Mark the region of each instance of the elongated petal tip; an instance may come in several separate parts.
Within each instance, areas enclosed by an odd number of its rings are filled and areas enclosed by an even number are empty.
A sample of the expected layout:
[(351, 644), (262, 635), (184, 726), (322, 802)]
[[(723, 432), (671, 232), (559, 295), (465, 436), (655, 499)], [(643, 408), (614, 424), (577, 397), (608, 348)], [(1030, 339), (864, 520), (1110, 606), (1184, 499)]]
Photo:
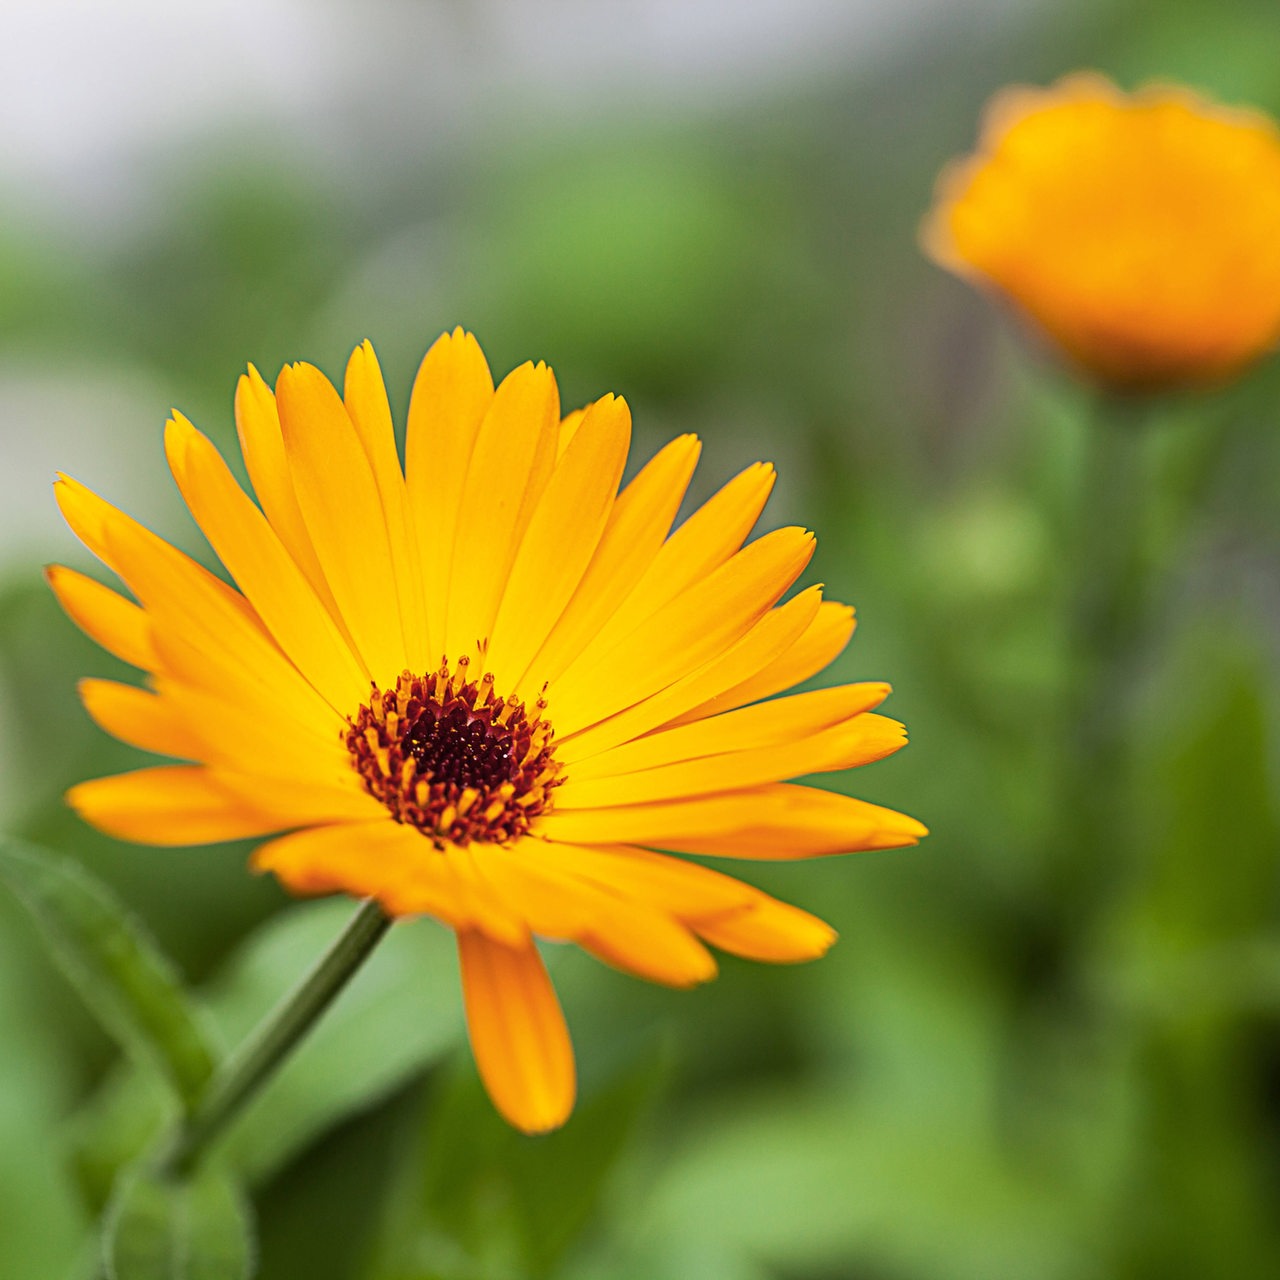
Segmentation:
[(915, 818), (889, 810), (883, 810), (884, 817), (878, 829), (869, 837), (867, 843), (863, 847), (868, 850), (899, 848), (915, 845), (922, 839), (929, 835), (929, 829)]
[(540, 1101), (534, 1106), (522, 1103), (520, 1110), (509, 1110), (499, 1106), (499, 1111), (509, 1124), (530, 1136), (540, 1136), (561, 1128), (570, 1119), (576, 1099), (576, 1090), (562, 1094), (559, 1098), (545, 1102)]
[(348, 386), (353, 378), (361, 375), (370, 376), (377, 370), (380, 379), (380, 366), (374, 349), (371, 342), (367, 338), (354, 347), (348, 359), (346, 371), (346, 378)]
[(438, 356), (447, 352), (451, 349), (465, 347), (483, 356), (478, 342), (473, 333), (459, 324), (451, 330), (442, 332), (429, 347), (424, 360), (431, 357), (434, 353)]
[(172, 474), (179, 481), (195, 437), (201, 434), (195, 426), (179, 411), (173, 410), (165, 425), (164, 434), (164, 446), (167, 460)]
[(823, 920), (791, 905), (760, 894), (755, 902), (743, 910), (696, 923), (693, 927), (705, 940), (721, 949), (748, 959), (772, 963), (800, 963), (820, 958), (831, 948), (838, 936), (835, 930)]
[(163, 765), (79, 783), (66, 793), (66, 801), (87, 823), (119, 839), (156, 846), (179, 846), (209, 844), (264, 834), (281, 826), (278, 820), (235, 798), (216, 785), (205, 768), (195, 765)]
[(532, 944), (522, 948), (510, 948), (476, 931), (462, 931), (457, 935), (469, 1034), (478, 1069), (496, 1108), (510, 1124), (528, 1134), (546, 1133), (561, 1126), (571, 1113), (576, 1095), (576, 1075), (572, 1050), (560, 1006), (540, 958)]
[(255, 365), (249, 362), (246, 372), (240, 376), (237, 382), (234, 398), (235, 412), (238, 420), (248, 411), (274, 401), (274, 393)]

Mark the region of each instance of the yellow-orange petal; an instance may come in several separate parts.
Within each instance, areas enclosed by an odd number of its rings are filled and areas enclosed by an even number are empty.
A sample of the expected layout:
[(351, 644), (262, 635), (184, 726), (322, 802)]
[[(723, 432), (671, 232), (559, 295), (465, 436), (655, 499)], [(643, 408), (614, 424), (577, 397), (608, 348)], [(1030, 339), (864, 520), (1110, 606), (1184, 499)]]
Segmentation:
[(926, 827), (907, 815), (836, 793), (801, 785), (776, 783), (738, 792), (601, 809), (550, 812), (539, 819), (539, 832), (556, 841), (587, 844), (630, 843), (680, 852), (765, 860), (789, 860), (856, 851), (910, 846), (928, 833)]
[(578, 587), (531, 666), (518, 691), (525, 698), (562, 674), (597, 634), (648, 569), (670, 529), (695, 468), (701, 445), (695, 436), (684, 435), (666, 445), (618, 495), (594, 555)]
[(155, 686), (172, 713), (186, 722), (188, 738), (198, 745), (196, 759), (261, 778), (263, 792), (292, 789), (304, 784), (335, 786), (347, 793), (365, 794), (339, 734), (342, 723), (335, 714), (328, 732), (312, 720), (299, 718), (283, 707), (234, 682), (222, 682), (214, 687), (200, 687), (170, 676), (157, 677)]
[(532, 931), (542, 937), (575, 942), (603, 960), (639, 978), (675, 987), (689, 987), (715, 977), (715, 960), (693, 935), (663, 907), (625, 898), (597, 878), (583, 877), (566, 866), (564, 859), (544, 856), (544, 842), (527, 839), (510, 849), (498, 846), (486, 850), (476, 865), (511, 911), (520, 913)]
[(826, 953), (836, 939), (836, 932), (821, 919), (786, 903), (761, 895), (754, 903), (746, 909), (696, 923), (694, 927), (699, 936), (717, 948), (748, 959), (773, 963), (794, 963), (815, 959)]
[(508, 947), (476, 931), (462, 930), (457, 937), (469, 1035), (477, 1065), (494, 1105), (509, 1123), (527, 1133), (543, 1133), (561, 1126), (571, 1112), (576, 1092), (576, 1077), (572, 1049), (561, 1009), (541, 959), (532, 942), (518, 948)]
[(327, 725), (333, 712), (286, 658), (263, 627), (243, 597), (180, 552), (98, 499), (104, 512), (103, 538), (112, 562), (146, 608), (152, 622), (152, 641), (165, 669), (173, 672), (186, 666), (217, 688), (223, 679), (233, 684), (242, 682), (258, 690), (262, 701), (287, 708), (300, 720)]
[(241, 489), (212, 443), (179, 413), (166, 425), (165, 444), (171, 470), (191, 513), (212, 546), (284, 653), (334, 709), (343, 713), (358, 705), (367, 692), (369, 677), (309, 583), (265, 517)]
[(291, 477), (306, 527), (345, 624), (373, 679), (385, 687), (404, 668), (407, 658), (393, 559), (382, 504), (368, 459), (341, 399), (326, 377), (313, 366), (301, 363), (283, 368), (277, 382), (277, 403)]
[(556, 794), (556, 810), (611, 807), (742, 790), (792, 777), (855, 767), (884, 758), (906, 745), (906, 730), (900, 722), (869, 712), (796, 740), (658, 765), (635, 772), (585, 779), (569, 777)]
[(544, 842), (543, 857), (587, 880), (612, 887), (613, 891), (674, 915), (705, 940), (722, 949), (749, 958), (773, 962), (790, 962), (812, 959), (824, 953), (835, 939), (835, 932), (822, 921), (729, 876), (677, 858), (633, 847), (585, 847)]
[(201, 747), (181, 716), (159, 696), (145, 689), (101, 679), (82, 679), (78, 685), (78, 692), (88, 713), (99, 726), (116, 738), (144, 750), (188, 760), (201, 760)]
[(750, 675), (706, 700), (681, 712), (671, 723), (678, 724), (690, 722), (751, 703), (796, 685), (826, 668), (846, 647), (855, 629), (854, 609), (837, 602), (824, 600), (816, 608), (804, 629), (788, 644), (780, 647), (778, 652)]
[(554, 376), (545, 364), (526, 363), (509, 374), (497, 388), (476, 434), (461, 493), (446, 607), (444, 652), (452, 657), (475, 656), (490, 635), (506, 581), (535, 509), (554, 467), (559, 418), (559, 398)]
[(582, 875), (593, 879), (602, 877), (618, 891), (667, 908), (706, 942), (736, 955), (769, 962), (792, 962), (817, 958), (829, 948), (837, 936), (825, 922), (737, 880), (694, 863), (641, 849), (622, 847), (611, 849), (549, 844), (559, 858), (572, 860)]
[[(591, 406), (584, 406), (565, 415), (560, 422), (557, 438), (556, 458), (558, 462), (563, 456)], [(610, 395), (605, 399), (612, 399)]]
[(382, 504), (396, 580), (409, 669), (417, 671), (429, 669), (439, 656), (430, 646), (418, 537), (410, 512), (404, 476), (400, 464), (388, 398), (379, 363), (370, 342), (366, 341), (354, 349), (347, 366), (343, 394), (344, 403), (364, 449)]
[(294, 782), (286, 786), (274, 785), (271, 779), (216, 763), (206, 766), (214, 783), (226, 793), (270, 818), (269, 832), (336, 824), (386, 821), (384, 809), (365, 792), (334, 784), (331, 779), (318, 778), (312, 782)]
[(770, 464), (756, 463), (744, 470), (688, 518), (660, 547), (633, 589), (629, 591), (577, 660), (589, 668), (600, 654), (611, 651), (686, 590), (708, 579), (737, 553), (754, 526), (772, 490), (777, 475)]
[(149, 623), (143, 610), (108, 587), (81, 573), (61, 565), (51, 565), (46, 570), (46, 579), (64, 610), (82, 631), (110, 653), (133, 666), (150, 671), (157, 670), (158, 661), (151, 639)]
[(496, 901), (465, 865), (459, 866), (459, 849), (438, 850), (416, 830), (383, 817), (369, 820), (340, 822), (297, 831), (258, 847), (251, 860), (255, 870), (272, 872), (290, 891), (304, 896), (340, 892), (356, 897), (373, 897), (394, 917), (427, 914), (457, 929), (478, 929), (518, 947), (528, 939), (528, 930)]
[[(471, 849), (463, 846), (446, 845), (442, 851), (444, 858), (437, 869), (440, 877), (439, 887), (426, 885), (415, 879), (387, 886), (380, 896), (384, 906), (393, 915), (437, 914), (434, 903), (442, 894), (450, 912), (467, 928), (474, 928), (489, 937), (508, 946), (521, 948), (530, 940), (530, 931), (522, 913), (512, 910), (502, 897), (493, 893)], [(422, 841), (420, 833), (407, 828), (407, 833)]]
[(882, 703), (890, 691), (888, 684), (874, 682), (831, 687), (773, 700), (650, 733), (613, 748), (575, 762), (572, 777), (575, 782), (601, 777), (622, 775), (724, 753), (727, 744), (737, 751), (774, 746), (807, 738), (838, 723), (856, 717)]
[(436, 340), (421, 363), (410, 399), (406, 440), (406, 485), (412, 519), (417, 531), (432, 657), (446, 653), (445, 613), (462, 492), (479, 428), (493, 398), (494, 386), (488, 364), (474, 336), (458, 328)]
[(584, 414), (573, 439), (559, 459), (534, 512), (513, 563), (493, 628), (485, 662), (486, 670), (492, 672), (499, 688), (514, 689), (577, 587), (598, 544), (615, 498), (629, 447), (631, 428), (630, 411), (625, 401), (608, 395), (591, 406)]
[(59, 473), (54, 486), (55, 498), (67, 523), (89, 550), (106, 565), (121, 576), (134, 593), (142, 597), (117, 560), (117, 543), (139, 550), (150, 557), (181, 558), (188, 575), (197, 580), (202, 591), (218, 597), (224, 607), (238, 611), (246, 623), (257, 627), (258, 620), (244, 598), (231, 587), (72, 477)]
[[(275, 677), (275, 686), (264, 687), (260, 672), (245, 659), (255, 651), (232, 643), (221, 649), (207, 638), (181, 630), (163, 613), (155, 637), (161, 669), (155, 681), (167, 698), (190, 693), (212, 707), (247, 726), (247, 737), (233, 749), (240, 758), (261, 758), (275, 726), (288, 726), (288, 736), (304, 747), (321, 737), (336, 746), (339, 722), (336, 712), (288, 665), (278, 660), (265, 666), (268, 673)], [(196, 725), (192, 730), (208, 745), (204, 725)]]
[(585, 951), (623, 972), (644, 980), (678, 989), (685, 989), (714, 979), (719, 971), (715, 958), (699, 940), (692, 928), (657, 912), (642, 916), (636, 912), (625, 916), (610, 926), (588, 931), (578, 941)]
[(60, 476), (54, 491), (71, 526), (97, 548), (103, 561), (113, 567), (148, 610), (150, 640), (161, 666), (171, 665), (164, 652), (187, 646), (196, 651), (200, 670), (211, 672), (229, 668), (256, 683), (268, 695), (284, 700), (305, 690), (302, 703), (320, 705), (319, 699), (282, 655), (243, 596), (199, 565), (71, 478)]
[(175, 846), (205, 844), (265, 834), (277, 829), (279, 824), (252, 804), (232, 796), (216, 784), (208, 770), (200, 766), (174, 765), (150, 768), (81, 783), (68, 790), (66, 800), (86, 822), (116, 838), (150, 845)]
[(447, 863), (453, 878), (454, 890), (466, 904), (478, 929), (489, 938), (508, 946), (519, 948), (527, 945), (531, 936), (527, 921), (519, 910), (511, 910), (501, 897), (492, 893), (483, 870), (482, 858), (488, 851), (487, 847), (471, 846), (446, 846), (450, 856)]
[(797, 594), (785, 603), (766, 612), (748, 631), (716, 658), (696, 668), (667, 687), (624, 710), (577, 733), (565, 737), (558, 754), (568, 765), (584, 760), (620, 744), (630, 742), (661, 727), (685, 722), (689, 707), (702, 703), (786, 652), (808, 628), (820, 607), (821, 586), (815, 586)]
[(1132, 390), (1155, 390), (1226, 378), (1277, 343), (1280, 325), (1280, 128), (1260, 112), (1225, 108), (1178, 85), (1153, 85), (1125, 95), (1101, 75), (1068, 75), (1046, 90), (1017, 87), (998, 94), (989, 105), (977, 154), (948, 167), (939, 179), (935, 205), (921, 232), (926, 251), (940, 264), (1006, 297), (1078, 365), (1106, 385)]
[(253, 490), (267, 519), (336, 622), (341, 626), (340, 611), (325, 576), (298, 503), (286, 453), (275, 395), (251, 363), (237, 385), (234, 407), (238, 438)]
[(530, 844), (530, 856), (536, 857), (540, 865), (554, 866), (566, 873), (610, 890), (622, 898), (636, 900), (652, 910), (663, 912), (687, 924), (747, 908), (760, 896), (759, 891), (734, 878), (686, 860), (632, 846), (593, 846), (566, 844), (543, 840)]
[(748, 545), (698, 583), (668, 602), (609, 649), (590, 648), (552, 687), (553, 717), (561, 732), (569, 735), (648, 697), (723, 652), (768, 611), (805, 568), (814, 551), (813, 535), (802, 529), (791, 527), (772, 531)]

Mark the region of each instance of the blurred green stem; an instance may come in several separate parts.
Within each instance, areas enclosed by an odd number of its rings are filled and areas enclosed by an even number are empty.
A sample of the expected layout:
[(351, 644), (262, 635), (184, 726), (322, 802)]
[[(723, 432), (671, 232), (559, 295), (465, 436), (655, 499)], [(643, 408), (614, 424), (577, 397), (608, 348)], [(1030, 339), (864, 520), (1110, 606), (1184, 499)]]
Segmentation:
[(1146, 600), (1144, 546), (1147, 478), (1143, 464), (1147, 437), (1146, 404), (1104, 396), (1096, 401), (1086, 427), (1080, 474), (1069, 607), (1062, 808), (1067, 906), (1071, 905), (1103, 876), (1123, 814), (1131, 659)]
[(193, 1169), (226, 1128), (303, 1039), (382, 939), (392, 921), (374, 900), (364, 902), (341, 935), (314, 967), (220, 1067), (199, 1104), (183, 1125), (160, 1162), (163, 1172), (182, 1177)]

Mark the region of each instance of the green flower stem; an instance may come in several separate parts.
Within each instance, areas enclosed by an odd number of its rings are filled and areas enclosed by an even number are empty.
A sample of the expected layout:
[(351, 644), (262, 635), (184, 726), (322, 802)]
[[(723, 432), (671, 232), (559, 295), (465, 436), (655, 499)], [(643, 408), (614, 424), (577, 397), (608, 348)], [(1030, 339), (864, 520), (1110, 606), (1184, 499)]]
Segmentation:
[(180, 1177), (192, 1171), (230, 1123), (298, 1045), (376, 947), (392, 921), (374, 900), (364, 902), (339, 938), (311, 970), (220, 1067), (198, 1105), (185, 1122), (159, 1163), (162, 1172)]
[(1148, 436), (1147, 403), (1101, 397), (1087, 423), (1075, 519), (1068, 643), (1060, 828), (1064, 840), (1062, 873), (1063, 907), (1070, 911), (1095, 891), (1113, 857), (1123, 816), (1128, 753), (1126, 748), (1134, 659), (1147, 597), (1145, 544), (1148, 482), (1145, 451)]

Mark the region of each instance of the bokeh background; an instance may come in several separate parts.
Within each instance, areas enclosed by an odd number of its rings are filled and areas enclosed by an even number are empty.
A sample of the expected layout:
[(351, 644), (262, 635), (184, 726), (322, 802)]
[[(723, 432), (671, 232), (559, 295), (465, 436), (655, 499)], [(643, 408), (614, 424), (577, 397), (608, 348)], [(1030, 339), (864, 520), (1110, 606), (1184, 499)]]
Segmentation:
[[(8, 0), (0, 76), (0, 828), (76, 856), (115, 887), (200, 989), (223, 1038), (235, 1040), (340, 928), (348, 903), (297, 904), (244, 870), (245, 847), (156, 851), (115, 844), (79, 825), (59, 800), (69, 783), (140, 762), (91, 726), (74, 696), (78, 676), (124, 674), (64, 619), (40, 579), (45, 561), (89, 565), (56, 514), (49, 481), (64, 468), (187, 549), (206, 555), (163, 467), (161, 427), (173, 404), (229, 449), (233, 383), (249, 359), (268, 374), (301, 357), (338, 376), (353, 344), (373, 339), (401, 418), (417, 360), (441, 329), (466, 324), (501, 372), (533, 355), (555, 367), (566, 406), (615, 390), (632, 403), (640, 460), (678, 431), (704, 436), (698, 497), (758, 457), (777, 461), (782, 477), (766, 519), (815, 528), (820, 550), (808, 578), (857, 606), (861, 627), (832, 678), (887, 678), (914, 741), (904, 754), (832, 784), (921, 816), (935, 833), (918, 849), (783, 866), (749, 865), (750, 879), (831, 919), (842, 941), (822, 963), (784, 971), (725, 960), (719, 981), (691, 994), (653, 989), (559, 949), (551, 957), (581, 1062), (582, 1104), (559, 1136), (528, 1141), (493, 1117), (465, 1053), (451, 944), (433, 923), (402, 925), (234, 1139), (229, 1154), (253, 1177), (265, 1280), (1103, 1280), (1236, 1280), (1280, 1274), (1280, 942), (1277, 938), (1277, 696), (1280, 648), (1280, 368), (1264, 365), (1226, 392), (1156, 406), (1135, 501), (1149, 583), (1141, 627), (1104, 709), (1124, 730), (1112, 831), (1084, 848), (1062, 803), (1068, 608), (1089, 397), (985, 302), (923, 260), (914, 240), (939, 165), (972, 145), (980, 104), (998, 87), (1094, 65), (1128, 86), (1157, 75), (1280, 113), (1280, 65), (1272, 0), (901, 0), (437, 0), (235, 0), (190, 7), (149, 0)], [(15, 903), (0, 898), (0, 1275), (88, 1278), (90, 1228), (113, 1170), (154, 1123), (156, 1101), (84, 1010)]]

